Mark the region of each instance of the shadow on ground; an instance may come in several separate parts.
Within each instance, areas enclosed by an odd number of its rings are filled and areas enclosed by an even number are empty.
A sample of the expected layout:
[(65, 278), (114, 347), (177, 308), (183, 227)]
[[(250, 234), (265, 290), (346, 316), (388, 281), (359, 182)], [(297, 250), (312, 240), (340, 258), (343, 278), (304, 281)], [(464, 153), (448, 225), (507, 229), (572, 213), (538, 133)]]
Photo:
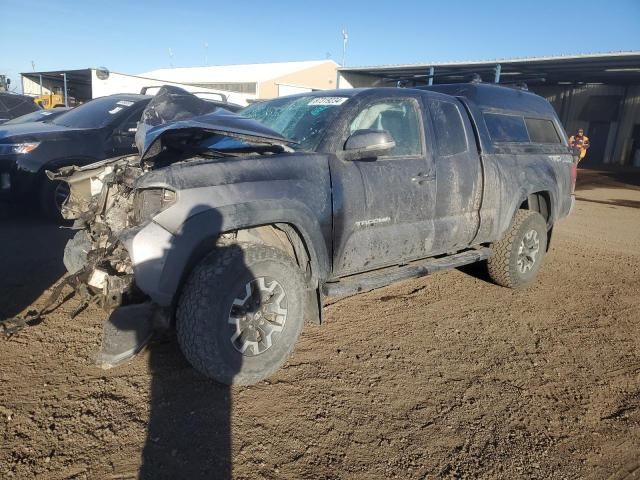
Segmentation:
[(640, 208), (640, 201), (627, 199), (598, 200), (593, 199), (589, 199), (582, 197), (576, 197), (576, 200), (613, 206), (618, 206), (634, 208)]
[(468, 275), (484, 282), (493, 283), (489, 275), (487, 267), (487, 263), (484, 261), (461, 266), (456, 269)]
[(28, 307), (66, 272), (63, 262), (64, 246), (73, 233), (70, 229), (66, 229), (54, 224), (45, 224), (37, 217), (21, 212), (17, 212), (10, 216), (5, 212), (0, 221), (0, 300), (0, 319), (16, 316)]
[[(141, 479), (232, 479), (231, 430), (231, 391), (229, 387), (207, 378), (192, 368), (180, 351), (173, 332), (164, 332), (148, 346), (149, 367), (151, 374), (150, 411), (146, 440), (142, 447), (141, 466), (137, 476)], [(3, 211), (0, 223), (0, 319), (13, 317), (34, 306), (35, 302), (66, 273), (63, 261), (65, 245), (75, 232), (71, 229), (45, 223), (36, 216), (21, 212), (9, 214)], [(239, 370), (239, 364), (233, 367)], [(179, 235), (174, 240), (179, 241)]]
[(621, 167), (613, 168), (601, 169), (579, 168), (577, 173), (576, 190), (591, 190), (597, 188), (622, 188), (626, 189), (636, 187), (640, 190), (640, 168), (625, 168)]
[[(146, 442), (143, 448), (139, 478), (143, 480), (174, 479), (232, 479), (232, 472), (231, 389), (200, 374), (190, 366), (179, 350), (173, 335), (165, 334), (162, 341), (153, 343), (150, 348), (149, 367), (152, 375), (151, 384), (150, 413)], [(183, 287), (178, 309), (178, 318), (183, 322), (178, 332), (188, 357), (204, 371), (224, 372), (231, 381), (242, 366), (243, 356), (232, 347), (236, 327), (228, 321), (236, 301), (226, 296), (216, 297), (215, 293), (230, 288), (240, 288), (241, 296), (245, 291), (245, 284), (252, 275), (244, 263), (244, 254), (237, 245), (218, 245), (214, 254), (208, 253), (192, 271), (191, 277)], [(174, 235), (162, 258), (168, 265), (172, 259), (185, 253), (185, 243), (197, 237), (199, 226), (194, 222), (190, 222)], [(222, 217), (217, 211), (209, 209), (207, 219), (212, 231), (218, 232), (222, 223)], [(138, 273), (148, 270), (162, 272), (153, 259), (136, 267)], [(261, 294), (259, 290), (251, 290), (251, 298)], [(224, 268), (225, 276), (216, 275), (220, 268)], [(229, 264), (231, 258), (238, 258), (237, 262)], [(200, 211), (200, 206), (196, 206), (194, 211)], [(232, 286), (240, 280), (239, 287)], [(255, 312), (250, 307), (246, 312)]]
[(167, 337), (151, 343), (149, 365), (152, 377), (150, 415), (147, 436), (142, 455), (142, 464), (139, 474), (141, 480), (154, 479), (230, 479), (232, 466), (231, 458), (231, 392), (229, 387), (208, 379), (194, 370), (180, 352), (174, 337)]

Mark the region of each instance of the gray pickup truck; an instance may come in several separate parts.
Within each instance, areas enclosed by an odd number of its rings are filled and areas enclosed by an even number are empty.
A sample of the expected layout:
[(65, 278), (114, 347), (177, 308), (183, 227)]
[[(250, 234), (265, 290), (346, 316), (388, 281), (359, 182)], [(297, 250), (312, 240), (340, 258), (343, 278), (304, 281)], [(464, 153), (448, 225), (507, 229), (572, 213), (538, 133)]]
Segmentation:
[(178, 341), (187, 359), (202, 373), (224, 383), (252, 384), (273, 374), (291, 353), (305, 321), (321, 324), (323, 299), (379, 288), (393, 282), (485, 260), (492, 281), (513, 289), (531, 284), (540, 268), (556, 222), (570, 213), (577, 170), (561, 124), (549, 103), (526, 90), (481, 84), (456, 84), (419, 89), (381, 88), (322, 91), (258, 102), (235, 114), (221, 110), (197, 117), (196, 98), (176, 88), (164, 87), (145, 109), (136, 137), (139, 154), (83, 167), (66, 167), (48, 176), (54, 181), (67, 181), (72, 191), (62, 213), (80, 230), (67, 246), (64, 262), (85, 300), (97, 302), (110, 312), (100, 357), (102, 365), (114, 365), (136, 353), (149, 336), (154, 324), (175, 325)]

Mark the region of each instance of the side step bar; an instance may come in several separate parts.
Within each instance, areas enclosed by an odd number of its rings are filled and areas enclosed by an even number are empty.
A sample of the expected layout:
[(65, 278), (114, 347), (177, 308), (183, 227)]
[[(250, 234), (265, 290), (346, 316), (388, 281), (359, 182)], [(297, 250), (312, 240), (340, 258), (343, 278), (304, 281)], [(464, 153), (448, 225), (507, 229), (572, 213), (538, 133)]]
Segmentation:
[(351, 295), (383, 287), (401, 280), (421, 277), (435, 272), (459, 267), (489, 258), (492, 254), (492, 249), (485, 247), (463, 251), (452, 255), (415, 261), (403, 266), (390, 267), (361, 274), (358, 274), (343, 278), (338, 281), (324, 283), (322, 287), (324, 295), (328, 297), (339, 297)]

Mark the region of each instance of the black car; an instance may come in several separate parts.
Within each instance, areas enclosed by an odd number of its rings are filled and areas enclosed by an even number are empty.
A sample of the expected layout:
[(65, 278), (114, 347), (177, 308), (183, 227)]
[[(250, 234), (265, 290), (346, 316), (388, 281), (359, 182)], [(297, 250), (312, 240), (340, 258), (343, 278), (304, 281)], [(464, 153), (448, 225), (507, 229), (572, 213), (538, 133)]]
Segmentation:
[(41, 109), (38, 105), (34, 103), (33, 98), (25, 95), (6, 93), (0, 93), (0, 125), (7, 121), (26, 114), (37, 111)]
[(0, 198), (11, 201), (35, 203), (48, 218), (59, 219), (61, 203), (66, 199), (68, 188), (63, 182), (50, 182), (45, 174), (45, 170), (51, 170), (67, 165), (85, 165), (107, 158), (134, 153), (136, 149), (134, 139), (138, 121), (151, 96), (132, 94), (118, 94), (95, 99), (58, 116), (49, 122), (24, 123), (13, 125), (0, 125)]
[(46, 122), (50, 121), (66, 112), (70, 110), (70, 108), (64, 107), (55, 107), (57, 108), (39, 110), (29, 113), (20, 116), (12, 119), (4, 123), (3, 126), (11, 125), (34, 122)]

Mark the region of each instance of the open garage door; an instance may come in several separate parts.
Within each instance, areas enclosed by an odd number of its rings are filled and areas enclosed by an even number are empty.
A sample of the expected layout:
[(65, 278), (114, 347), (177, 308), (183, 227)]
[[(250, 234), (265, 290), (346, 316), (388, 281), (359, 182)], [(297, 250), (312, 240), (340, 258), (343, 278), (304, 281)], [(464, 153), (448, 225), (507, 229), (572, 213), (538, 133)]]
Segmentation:
[(40, 72), (34, 72), (22, 73), (22, 88), (24, 94), (36, 98), (38, 102), (47, 108), (64, 105), (65, 86), (68, 106), (74, 106), (79, 103), (83, 103), (92, 99), (92, 92), (91, 69), (82, 69), (80, 70), (67, 70)]

